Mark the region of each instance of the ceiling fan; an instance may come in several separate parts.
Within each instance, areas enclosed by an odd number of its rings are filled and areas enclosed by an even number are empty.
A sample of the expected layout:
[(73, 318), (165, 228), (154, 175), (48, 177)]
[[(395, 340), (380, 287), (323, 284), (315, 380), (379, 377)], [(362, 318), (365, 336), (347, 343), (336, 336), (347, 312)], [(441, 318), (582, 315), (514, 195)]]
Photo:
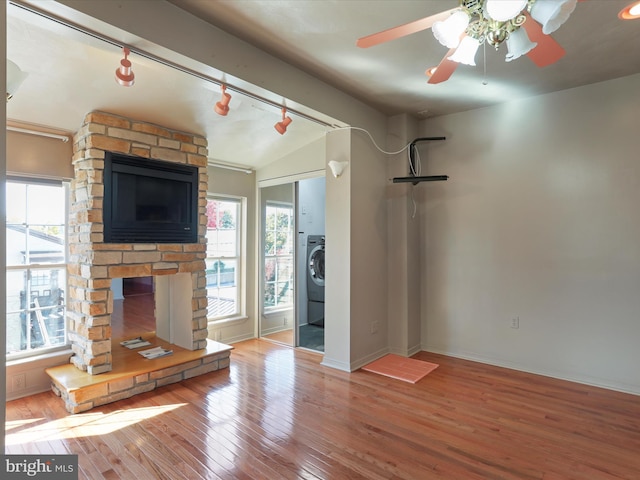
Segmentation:
[(525, 54), (540, 68), (554, 63), (564, 56), (565, 50), (549, 34), (558, 29), (570, 16), (579, 0), (459, 0), (459, 6), (443, 12), (360, 38), (356, 43), (358, 47), (367, 48), (431, 28), (436, 39), (450, 49), (436, 68), (431, 68), (425, 72), (429, 77), (428, 83), (435, 84), (448, 80), (460, 63), (475, 65), (474, 57), (480, 45), (485, 42), (497, 49), (505, 42), (507, 46), (506, 61), (511, 61)]

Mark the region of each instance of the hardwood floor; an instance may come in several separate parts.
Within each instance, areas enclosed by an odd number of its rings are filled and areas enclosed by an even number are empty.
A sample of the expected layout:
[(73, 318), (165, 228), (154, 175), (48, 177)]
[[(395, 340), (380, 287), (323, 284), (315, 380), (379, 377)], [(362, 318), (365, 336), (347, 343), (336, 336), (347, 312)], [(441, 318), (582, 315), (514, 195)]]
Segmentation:
[(133, 338), (139, 335), (150, 332), (154, 332), (156, 328), (154, 312), (155, 306), (154, 293), (142, 293), (127, 297), (122, 300), (115, 300), (113, 303), (113, 308), (111, 324), (112, 328), (112, 338), (117, 339), (124, 339)]
[(293, 345), (293, 329), (283, 331), (264, 336), (262, 338), (272, 341), (291, 346)]
[(171, 385), (78, 415), (67, 415), (60, 400), (49, 392), (7, 403), (7, 453), (78, 453), (81, 479), (365, 479), (369, 480), (428, 479), (640, 479), (640, 397), (634, 396), (422, 352), (414, 356), (441, 366), (414, 385), (359, 370), (351, 374), (320, 366), (321, 356), (262, 340), (253, 340), (235, 344), (230, 368)]

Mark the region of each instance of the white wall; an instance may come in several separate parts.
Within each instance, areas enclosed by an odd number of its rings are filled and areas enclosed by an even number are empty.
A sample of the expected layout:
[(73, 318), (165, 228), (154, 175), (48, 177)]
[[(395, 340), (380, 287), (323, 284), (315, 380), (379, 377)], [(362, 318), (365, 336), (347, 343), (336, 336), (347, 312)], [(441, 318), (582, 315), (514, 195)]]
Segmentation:
[[(348, 166), (340, 177), (336, 178), (331, 175), (326, 176), (326, 220), (325, 267), (326, 271), (325, 282), (325, 353), (322, 364), (350, 372), (351, 366), (351, 332), (350, 328), (352, 307), (351, 297), (352, 285), (352, 276), (351, 261), (352, 251), (350, 247), (352, 238), (350, 225), (353, 212), (350, 206), (352, 169)], [(351, 144), (352, 136), (348, 130), (338, 130), (327, 135), (327, 157), (339, 161), (349, 161), (351, 157)]]
[[(388, 224), (387, 241), (389, 246), (387, 255), (388, 295), (387, 315), (388, 319), (388, 336), (389, 352), (399, 355), (410, 356), (421, 350), (420, 286), (420, 248), (419, 244), (420, 222), (414, 197), (419, 188), (407, 183), (397, 184), (389, 183), (386, 189)], [(399, 151), (417, 138), (417, 120), (407, 115), (399, 115), (389, 118), (388, 125), (388, 151)], [(389, 157), (387, 161), (387, 177), (391, 179), (397, 176), (409, 176), (409, 163), (408, 148), (400, 153)]]
[(256, 176), (258, 182), (266, 183), (271, 185), (281, 183), (286, 183), (298, 180), (307, 176), (317, 176), (325, 169), (326, 161), (325, 162), (326, 153), (325, 140), (324, 137), (303, 147), (282, 158), (276, 160), (257, 171)]
[[(431, 119), (421, 125), (423, 135), (446, 135), (447, 140), (422, 149), (427, 174), (449, 174), (449, 182), (421, 186), (422, 259), (422, 345), (429, 350), (640, 394), (640, 357), (639, 340), (640, 284), (640, 168), (637, 139), (640, 122), (639, 75), (473, 111)], [(519, 317), (519, 329), (509, 327), (513, 317)]]
[[(345, 179), (351, 182), (350, 204), (344, 206), (351, 209), (350, 224), (350, 243), (351, 255), (350, 260), (351, 302), (350, 321), (350, 366), (351, 372), (388, 352), (387, 299), (387, 257), (388, 251), (386, 190), (389, 186), (386, 173), (387, 157), (375, 149), (367, 135), (355, 132), (351, 136), (351, 154), (350, 163), (347, 169), (351, 174)], [(333, 254), (336, 243), (327, 230), (327, 257)], [(326, 263), (327, 275), (325, 294), (327, 294), (332, 273)], [(330, 210), (328, 204), (327, 222), (336, 210)], [(345, 281), (338, 276), (339, 287)], [(345, 173), (336, 179), (339, 184)]]
[(209, 338), (215, 339), (225, 343), (231, 343), (246, 339), (255, 337), (257, 318), (256, 285), (258, 273), (256, 269), (256, 255), (257, 235), (256, 226), (257, 222), (256, 199), (256, 177), (255, 173), (248, 174), (217, 167), (209, 166), (208, 171), (209, 181), (208, 194), (223, 195), (246, 199), (243, 213), (246, 218), (245, 242), (242, 246), (246, 256), (246, 264), (244, 268), (246, 291), (246, 311), (239, 317), (220, 322), (210, 323), (209, 328)]

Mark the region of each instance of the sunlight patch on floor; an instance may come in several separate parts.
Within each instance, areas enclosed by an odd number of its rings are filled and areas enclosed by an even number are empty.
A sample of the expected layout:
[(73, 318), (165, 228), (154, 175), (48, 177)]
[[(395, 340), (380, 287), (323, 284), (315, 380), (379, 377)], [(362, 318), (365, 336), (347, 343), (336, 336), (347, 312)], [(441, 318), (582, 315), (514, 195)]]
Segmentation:
[[(186, 403), (122, 410), (107, 414), (98, 412), (70, 415), (64, 418), (31, 426), (28, 426), (44, 419), (38, 419), (19, 422), (7, 422), (7, 434), (5, 440), (6, 446), (22, 444), (26, 442), (32, 442), (36, 439), (43, 441), (103, 435), (108, 434), (142, 421), (187, 405)], [(9, 429), (20, 430), (10, 434)]]
[(5, 424), (5, 431), (7, 432), (13, 429), (19, 428), (33, 423), (42, 421), (45, 419), (41, 418), (33, 418), (35, 419), (30, 419), (11, 421), (7, 421)]

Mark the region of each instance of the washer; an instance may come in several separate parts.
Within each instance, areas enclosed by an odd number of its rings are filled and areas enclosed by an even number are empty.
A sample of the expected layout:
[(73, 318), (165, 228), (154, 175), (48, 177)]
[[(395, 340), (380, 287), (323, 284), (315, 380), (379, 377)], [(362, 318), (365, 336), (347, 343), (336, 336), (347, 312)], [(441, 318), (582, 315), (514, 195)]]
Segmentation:
[(308, 305), (308, 323), (313, 325), (324, 326), (325, 270), (325, 239), (324, 235), (309, 235), (307, 238), (307, 283)]

